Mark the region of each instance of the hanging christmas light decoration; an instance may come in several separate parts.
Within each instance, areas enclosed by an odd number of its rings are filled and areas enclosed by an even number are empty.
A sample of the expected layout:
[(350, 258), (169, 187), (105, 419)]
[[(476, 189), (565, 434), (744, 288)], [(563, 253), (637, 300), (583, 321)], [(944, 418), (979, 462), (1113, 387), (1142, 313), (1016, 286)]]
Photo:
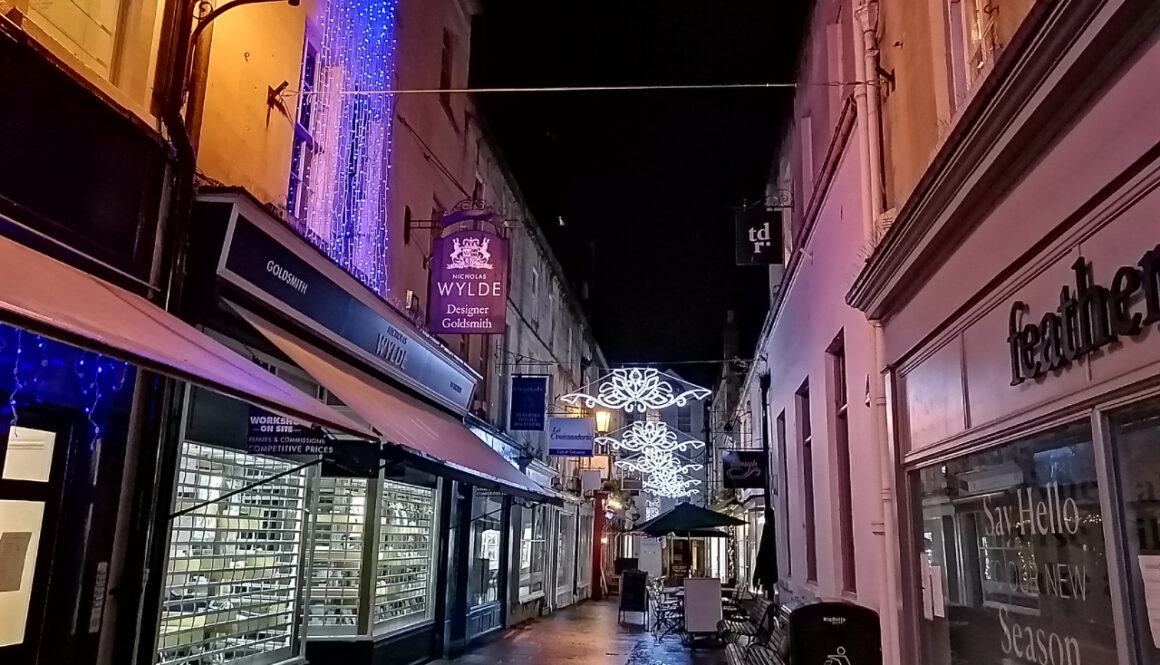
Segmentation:
[(10, 381), (7, 403), (0, 402), (0, 447), (6, 445), (7, 439), (18, 437), (21, 409), (30, 405), (47, 402), (59, 407), (71, 407), (83, 413), (88, 424), (87, 447), (93, 451), (104, 434), (112, 409), (125, 411), (135, 371), (130, 364), (65, 344), (0, 323), (0, 375)]
[(396, 11), (398, 0), (336, 0), (325, 5), (319, 59), (318, 89), (314, 96), (311, 132), (317, 142), (305, 175), (309, 200), (306, 218), (307, 234), (328, 256), (378, 294), (386, 293), (388, 236), (387, 215), (395, 102), (395, 95), (343, 94), (355, 91), (392, 89), (396, 73)]
[(673, 406), (685, 406), (691, 400), (702, 400), (710, 394), (710, 389), (695, 386), (678, 392), (669, 381), (662, 379), (660, 373), (655, 368), (622, 368), (615, 370), (602, 382), (596, 395), (579, 392), (563, 395), (559, 399), (566, 404), (573, 405), (579, 402), (589, 409), (598, 406), (614, 409), (622, 409), (629, 413), (638, 412), (642, 413), (650, 409), (663, 409)]
[(596, 442), (614, 449), (636, 453), (652, 450), (667, 452), (684, 452), (705, 448), (705, 443), (696, 439), (678, 440), (677, 431), (673, 429), (663, 421), (636, 421), (624, 430), (620, 439), (610, 436), (597, 437)]
[(657, 495), (676, 498), (693, 495), (701, 493), (694, 487), (701, 484), (701, 481), (667, 473), (652, 474), (644, 480), (643, 487), (646, 491), (650, 491)]
[(643, 487), (663, 496), (676, 497), (699, 493), (694, 487), (702, 482), (687, 477), (688, 472), (703, 469), (703, 464), (685, 462), (677, 453), (705, 448), (704, 442), (692, 439), (680, 441), (677, 436), (677, 432), (661, 421), (636, 421), (624, 430), (620, 439), (611, 436), (599, 437), (596, 441), (622, 453), (633, 453), (631, 457), (616, 461), (615, 466), (629, 471), (641, 473), (644, 477)]

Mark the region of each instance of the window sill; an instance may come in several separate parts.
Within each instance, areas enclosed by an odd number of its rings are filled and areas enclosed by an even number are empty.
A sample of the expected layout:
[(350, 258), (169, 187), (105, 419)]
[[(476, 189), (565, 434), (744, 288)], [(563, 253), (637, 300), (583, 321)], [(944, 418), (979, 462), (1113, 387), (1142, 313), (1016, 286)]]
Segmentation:
[(532, 594), (518, 596), (518, 602), (523, 603), (530, 602), (544, 597), (544, 592), (542, 591), (531, 593)]

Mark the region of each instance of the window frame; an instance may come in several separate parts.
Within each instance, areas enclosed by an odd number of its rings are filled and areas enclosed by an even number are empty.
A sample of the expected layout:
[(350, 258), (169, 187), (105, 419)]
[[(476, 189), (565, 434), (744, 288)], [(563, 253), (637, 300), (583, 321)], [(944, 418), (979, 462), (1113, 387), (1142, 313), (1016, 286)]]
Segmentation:
[[(313, 134), (314, 113), (315, 107), (310, 94), (300, 94), (294, 118), (294, 135), (292, 141), (286, 199), (286, 212), (293, 219), (305, 225), (309, 217), (310, 171), (314, 154), (320, 149)], [(305, 93), (316, 91), (319, 75), (319, 62), (320, 52), (317, 42), (308, 34), (304, 40), (300, 76), (299, 89)], [(405, 238), (410, 234), (405, 229)], [(309, 72), (312, 64), (314, 72)]]
[(451, 101), (451, 93), (444, 91), (453, 87), (454, 83), (454, 57), (456, 49), (455, 36), (445, 26), (442, 31), (442, 42), (440, 56), (439, 89), (438, 97), (439, 103), (454, 128), (459, 131)]
[(829, 366), (833, 397), (831, 404), (834, 427), (834, 451), (837, 474), (835, 481), (838, 497), (838, 515), (837, 524), (840, 559), (841, 588), (845, 593), (856, 594), (858, 590), (856, 548), (853, 517), (852, 478), (849, 427), (849, 392), (846, 355), (844, 343), (844, 331), (840, 331), (827, 351), (827, 361)]
[[(789, 474), (788, 470), (787, 449), (786, 411), (783, 409), (776, 418), (775, 423), (778, 451), (780, 479), (772, 490), (780, 497), (780, 506), (783, 511), (783, 515), (789, 515), (789, 497), (788, 484)], [(792, 578), (793, 564), (793, 548), (788, 546), (790, 542), (788, 518), (780, 520), (782, 533), (786, 546), (785, 576)]]
[(814, 584), (818, 583), (816, 509), (813, 458), (813, 436), (810, 412), (811, 408), (809, 380), (807, 379), (795, 394), (798, 420), (798, 443), (801, 467), (803, 507), (803, 525), (805, 532), (806, 578), (808, 583)]
[[(546, 505), (541, 504), (530, 508), (524, 508), (525, 513), (521, 517), (520, 542), (520, 564), (518, 570), (518, 602), (527, 602), (545, 596), (548, 580), (548, 568), (546, 559), (547, 521)], [(525, 563), (524, 551), (527, 552), (527, 567), (528, 593), (523, 591)], [(524, 521), (526, 515), (531, 517), (530, 537), (525, 537), (526, 530)], [(533, 590), (533, 580), (538, 571), (541, 577), (539, 590)], [(534, 569), (537, 559), (535, 554), (538, 549), (540, 554), (539, 559), (540, 570)]]

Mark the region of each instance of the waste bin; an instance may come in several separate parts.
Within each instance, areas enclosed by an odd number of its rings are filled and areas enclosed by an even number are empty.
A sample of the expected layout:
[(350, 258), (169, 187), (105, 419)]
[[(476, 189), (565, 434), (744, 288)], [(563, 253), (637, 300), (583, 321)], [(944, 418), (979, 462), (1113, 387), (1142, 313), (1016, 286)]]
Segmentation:
[(793, 665), (882, 665), (880, 621), (877, 612), (864, 607), (842, 602), (821, 602), (804, 605), (793, 610), (787, 618), (787, 629), (789, 641), (789, 662)]

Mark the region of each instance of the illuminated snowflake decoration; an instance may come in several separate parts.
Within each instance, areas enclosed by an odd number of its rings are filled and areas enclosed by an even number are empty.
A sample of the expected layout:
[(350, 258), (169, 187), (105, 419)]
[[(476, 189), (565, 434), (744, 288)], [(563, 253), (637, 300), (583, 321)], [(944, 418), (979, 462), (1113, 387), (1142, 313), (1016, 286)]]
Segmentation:
[(632, 423), (619, 440), (610, 436), (597, 437), (596, 442), (610, 447), (616, 450), (634, 453), (641, 453), (653, 450), (664, 452), (685, 452), (703, 448), (705, 443), (696, 439), (678, 440), (677, 432), (661, 421), (650, 422), (646, 421), (639, 421)]
[(676, 497), (699, 493), (694, 487), (701, 484), (700, 480), (691, 479), (686, 476), (689, 472), (703, 469), (703, 464), (687, 463), (671, 451), (650, 447), (633, 457), (616, 461), (614, 466), (644, 475), (643, 488), (664, 496)]
[(578, 392), (562, 395), (559, 399), (570, 406), (579, 402), (590, 409), (599, 406), (612, 409), (622, 409), (629, 413), (646, 411), (650, 409), (663, 409), (673, 406), (684, 406), (691, 400), (702, 400), (710, 394), (710, 390), (696, 386), (680, 392), (676, 391), (670, 382), (662, 379), (658, 370), (651, 368), (624, 368), (613, 370), (606, 380), (602, 382), (596, 395)]
[(643, 484), (643, 489), (659, 496), (674, 498), (681, 498), (699, 494), (699, 490), (693, 487), (693, 485), (699, 485), (700, 481), (685, 479), (676, 479), (668, 481), (656, 479), (648, 479)]

